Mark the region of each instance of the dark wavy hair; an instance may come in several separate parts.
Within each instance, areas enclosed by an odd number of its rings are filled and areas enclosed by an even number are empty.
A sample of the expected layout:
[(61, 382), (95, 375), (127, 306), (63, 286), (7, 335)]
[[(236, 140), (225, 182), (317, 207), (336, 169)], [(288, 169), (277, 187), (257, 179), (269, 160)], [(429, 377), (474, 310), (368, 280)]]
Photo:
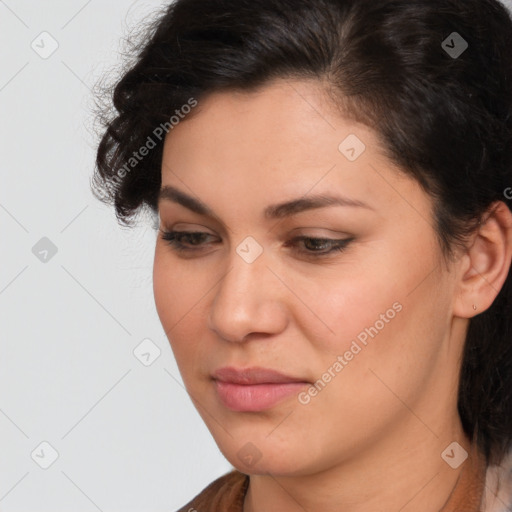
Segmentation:
[[(511, 208), (509, 189), (512, 184), (512, 18), (504, 6), (495, 0), (176, 0), (147, 25), (133, 47), (132, 59), (110, 91), (111, 106), (100, 111), (102, 130), (91, 187), (96, 198), (114, 207), (118, 221), (125, 226), (142, 206), (157, 213), (157, 198), (161, 183), (162, 138), (154, 135), (163, 129), (171, 130), (170, 116), (183, 112), (183, 106), (218, 91), (234, 90), (251, 91), (279, 78), (312, 79), (321, 81), (341, 114), (374, 128), (389, 158), (419, 183), (434, 201), (435, 230), (445, 259), (451, 257), (456, 246), (463, 246), (493, 202), (502, 200)], [(479, 447), (489, 464), (500, 464), (512, 444), (512, 288), (510, 272), (492, 307), (470, 319), (461, 370), (457, 405), (464, 430)], [(141, 149), (152, 139), (151, 149), (140, 158)], [(181, 119), (195, 115), (193, 110)]]

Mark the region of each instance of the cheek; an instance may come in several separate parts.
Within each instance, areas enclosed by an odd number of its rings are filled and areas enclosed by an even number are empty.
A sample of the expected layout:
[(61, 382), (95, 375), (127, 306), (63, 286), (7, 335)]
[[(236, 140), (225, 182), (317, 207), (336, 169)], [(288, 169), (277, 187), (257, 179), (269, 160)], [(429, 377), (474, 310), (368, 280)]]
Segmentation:
[(153, 268), (153, 289), (155, 304), (160, 321), (166, 333), (171, 329), (178, 319), (179, 312), (176, 306), (176, 294), (182, 285), (179, 278), (176, 273), (171, 271), (166, 259), (162, 253), (163, 251), (156, 246)]
[[(301, 328), (314, 347), (316, 362), (315, 369), (319, 377), (327, 371), (349, 374), (352, 384), (368, 387), (370, 382), (379, 385), (374, 375), (368, 374), (370, 368), (381, 369), (388, 378), (402, 388), (403, 382), (396, 382), (395, 377), (424, 379), (432, 367), (447, 327), (445, 316), (449, 306), (445, 299), (449, 291), (443, 287), (438, 272), (432, 272), (436, 266), (436, 255), (427, 241), (418, 249), (417, 258), (411, 258), (411, 247), (394, 246), (394, 250), (380, 251), (369, 251), (375, 255), (360, 259), (360, 263), (347, 260), (347, 264), (334, 269), (331, 275), (318, 279), (295, 276), (296, 290), (306, 304), (311, 305), (317, 317), (306, 311), (302, 314), (297, 310), (295, 317)], [(343, 361), (339, 361), (338, 356), (342, 356)]]
[(165, 248), (155, 250), (153, 273), (153, 288), (155, 304), (160, 321), (168, 339), (178, 364), (185, 362), (192, 361), (199, 337), (198, 332), (203, 324), (203, 320), (198, 320), (204, 317), (202, 305), (211, 286), (194, 277), (198, 274), (179, 271), (171, 258), (166, 257)]
[(155, 303), (160, 319), (166, 330), (178, 324), (191, 324), (189, 318), (197, 314), (200, 310), (202, 298), (206, 296), (214, 281), (210, 274), (187, 268), (191, 265), (181, 263), (176, 258), (169, 255), (169, 249), (165, 247), (164, 242), (158, 241), (153, 266), (153, 288)]
[[(428, 256), (425, 252), (423, 261), (406, 264), (398, 259), (378, 267), (380, 271), (373, 271), (343, 281), (343, 286), (327, 288), (323, 302), (325, 315), (336, 335), (320, 341), (323, 354), (321, 366), (317, 368), (318, 378), (332, 382), (322, 392), (323, 398), (317, 402), (329, 408), (343, 402), (361, 418), (366, 417), (369, 410), (383, 409), (390, 414), (399, 411), (401, 403), (396, 396), (408, 403), (413, 403), (424, 389), (435, 372), (445, 335), (449, 326), (446, 313), (450, 309), (446, 300), (449, 290), (444, 287), (437, 274), (433, 273), (425, 279), (430, 270)], [(336, 374), (335, 378), (330, 377), (329, 372)]]
[(380, 331), (396, 319), (403, 294), (400, 285), (383, 268), (385, 263), (375, 261), (374, 264), (350, 264), (338, 266), (322, 276), (298, 275), (290, 276), (290, 281), (294, 283), (294, 291), (304, 305), (298, 303), (294, 313), (294, 318), (309, 340), (317, 346), (317, 350), (335, 356), (349, 350), (354, 340), (358, 339), (363, 341), (370, 336), (367, 332), (377, 321), (377, 327)]

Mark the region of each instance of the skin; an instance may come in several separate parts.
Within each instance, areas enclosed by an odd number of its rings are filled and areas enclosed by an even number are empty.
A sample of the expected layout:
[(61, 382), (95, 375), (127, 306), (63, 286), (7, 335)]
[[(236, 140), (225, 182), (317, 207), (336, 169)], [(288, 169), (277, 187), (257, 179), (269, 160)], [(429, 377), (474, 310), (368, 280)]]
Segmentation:
[[(223, 454), (233, 466), (252, 477), (243, 509), (247, 512), (322, 510), (352, 512), (373, 511), (430, 512), (442, 509), (464, 465), (452, 470), (440, 455), (455, 440), (469, 452), (472, 443), (464, 436), (456, 407), (459, 364), (469, 318), (489, 308), (503, 284), (512, 258), (512, 222), (509, 210), (500, 201), (454, 262), (444, 263), (433, 227), (431, 197), (383, 156), (376, 132), (337, 114), (318, 82), (276, 80), (255, 92), (215, 93), (201, 101), (194, 114), (175, 127), (166, 138), (162, 163), (162, 186), (170, 185), (204, 202), (216, 216), (202, 216), (168, 199), (159, 201), (160, 230), (200, 231), (211, 235), (198, 246), (187, 245), (197, 252), (179, 253), (159, 233), (155, 250), (153, 283), (157, 312), (167, 334), (187, 391)], [(222, 366), (264, 366), (314, 383), (345, 353), (361, 331), (374, 325), (397, 301), (403, 307), (377, 334), (306, 406), (293, 396), (262, 412), (235, 412), (222, 405), (215, 391), (210, 374)], [(335, 194), (366, 202), (371, 208), (332, 206), (309, 210), (281, 219), (265, 219), (261, 213), (268, 205), (315, 194)], [(309, 244), (284, 245), (298, 235), (317, 238), (354, 239), (344, 250), (320, 258)], [(367, 149), (352, 163), (337, 148), (350, 133), (365, 143)], [(235, 250), (247, 236), (252, 236), (264, 250), (253, 263), (247, 263)], [(249, 442), (259, 451), (260, 459), (249, 467), (236, 454)]]

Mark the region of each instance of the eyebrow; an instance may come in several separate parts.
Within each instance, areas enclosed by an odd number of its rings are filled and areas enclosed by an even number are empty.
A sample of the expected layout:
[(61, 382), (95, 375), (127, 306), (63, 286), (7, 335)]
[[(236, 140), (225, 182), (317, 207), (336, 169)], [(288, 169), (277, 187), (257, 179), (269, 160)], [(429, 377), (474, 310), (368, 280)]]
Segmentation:
[[(266, 219), (281, 219), (287, 217), (309, 210), (332, 206), (338, 206), (359, 207), (374, 210), (371, 206), (359, 200), (353, 199), (347, 197), (324, 194), (317, 195), (308, 195), (308, 197), (303, 197), (266, 207), (263, 214)], [(167, 200), (179, 204), (200, 215), (218, 218), (216, 214), (209, 207), (199, 200), (174, 187), (167, 185), (160, 189), (158, 197), (158, 203), (163, 200)]]

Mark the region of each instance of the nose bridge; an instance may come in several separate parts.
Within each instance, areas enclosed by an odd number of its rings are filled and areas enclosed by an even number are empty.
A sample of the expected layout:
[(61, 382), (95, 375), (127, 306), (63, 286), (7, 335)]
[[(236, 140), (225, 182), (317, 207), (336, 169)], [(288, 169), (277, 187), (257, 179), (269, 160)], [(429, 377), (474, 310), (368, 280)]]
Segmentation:
[(215, 296), (210, 306), (209, 321), (209, 327), (222, 337), (231, 341), (241, 341), (249, 334), (253, 332), (264, 333), (277, 333), (286, 325), (285, 309), (282, 300), (279, 282), (267, 267), (267, 261), (263, 252), (253, 260), (244, 257), (244, 252), (240, 255), (239, 251), (248, 248), (243, 242), (232, 254), (228, 270), (215, 289)]

